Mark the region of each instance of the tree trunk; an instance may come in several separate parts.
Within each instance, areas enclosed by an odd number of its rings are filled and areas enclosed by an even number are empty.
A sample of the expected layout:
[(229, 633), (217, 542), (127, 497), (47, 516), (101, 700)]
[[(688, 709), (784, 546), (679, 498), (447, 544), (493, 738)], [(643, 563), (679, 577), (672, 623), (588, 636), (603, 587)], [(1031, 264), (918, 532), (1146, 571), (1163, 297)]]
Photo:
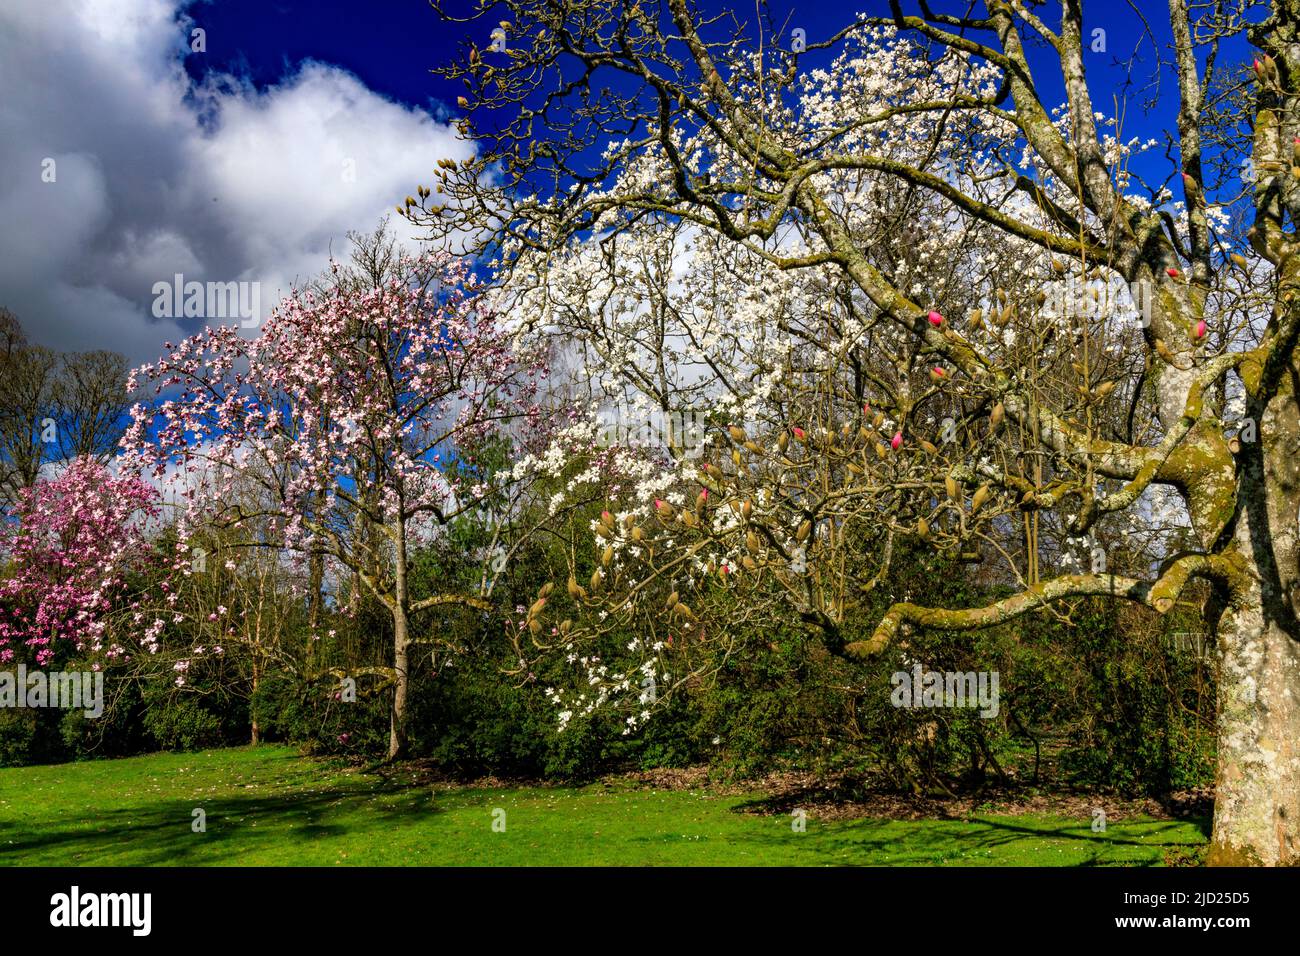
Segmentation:
[(399, 605), (393, 612), (394, 632), (394, 667), (396, 675), (392, 706), (390, 716), (390, 741), (388, 753), (388, 760), (398, 759), (404, 755), (407, 743), (404, 722), (408, 696), (409, 680), (409, 638), (405, 610)]
[(250, 711), (251, 731), (251, 744), (255, 746), (260, 743), (260, 731), (257, 714), (257, 692), (259, 684), (260, 671), (255, 651), (252, 666), (252, 691)]
[(1218, 758), (1213, 836), (1207, 862), (1212, 865), (1300, 865), (1300, 631), (1294, 601), (1300, 590), (1300, 540), (1297, 510), (1300, 506), (1300, 419), (1290, 383), (1286, 381), (1259, 418), (1260, 442), (1244, 445), (1238, 464), (1238, 506), (1232, 546), (1243, 559), (1244, 571), (1216, 628), (1221, 656), (1218, 690)]
[(1212, 841), (1207, 861), (1208, 865), (1300, 865), (1300, 644), (1269, 618), (1259, 586), (1252, 589), (1256, 602), (1226, 611), (1219, 628), (1221, 655), (1218, 695), (1218, 764)]
[(408, 624), (409, 593), (407, 574), (407, 559), (404, 521), (399, 518), (397, 522), (395, 576), (395, 592), (392, 610), (394, 629), (394, 666), (396, 677), (390, 721), (390, 740), (388, 759), (393, 760), (405, 755), (407, 742), (404, 724), (409, 686), (409, 652), (410, 640)]

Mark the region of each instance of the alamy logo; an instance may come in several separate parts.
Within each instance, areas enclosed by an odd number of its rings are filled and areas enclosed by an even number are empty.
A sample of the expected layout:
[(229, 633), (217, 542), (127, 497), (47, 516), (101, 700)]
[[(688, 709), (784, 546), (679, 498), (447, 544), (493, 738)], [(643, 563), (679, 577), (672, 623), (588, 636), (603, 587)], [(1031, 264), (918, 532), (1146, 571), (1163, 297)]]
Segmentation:
[(1086, 280), (1076, 276), (1071, 276), (1053, 283), (1045, 292), (1044, 309), (1048, 316), (1058, 318), (1100, 318), (1110, 315), (1117, 309), (1132, 310), (1138, 323), (1143, 328), (1149, 327), (1152, 320), (1155, 292), (1153, 284), (1145, 280), (1139, 280), (1125, 286), (1099, 279)]
[(916, 664), (911, 672), (899, 671), (892, 675), (891, 682), (894, 686), (890, 699), (894, 707), (959, 707), (980, 708), (980, 717), (993, 718), (999, 713), (999, 672), (951, 672), (923, 671), (922, 665)]
[(658, 409), (639, 410), (616, 404), (612, 409), (599, 412), (597, 442), (600, 447), (623, 445), (634, 447), (668, 447), (677, 449), (685, 458), (697, 458), (702, 455), (705, 442), (705, 423), (703, 415), (690, 410), (664, 412)]
[(257, 328), (261, 323), (260, 300), (260, 283), (255, 281), (206, 282), (184, 281), (183, 274), (175, 274), (172, 284), (161, 280), (151, 287), (154, 297), (152, 312), (156, 318), (171, 318), (240, 319), (243, 328)]
[(0, 708), (31, 708), (82, 709), (85, 717), (93, 719), (102, 716), (104, 704), (104, 672), (60, 672), (27, 671), (25, 665), (20, 664), (16, 672), (0, 670)]
[(68, 893), (56, 893), (51, 898), (50, 925), (56, 927), (131, 927), (135, 936), (149, 936), (151, 929), (151, 893), (88, 893), (83, 895), (75, 884)]

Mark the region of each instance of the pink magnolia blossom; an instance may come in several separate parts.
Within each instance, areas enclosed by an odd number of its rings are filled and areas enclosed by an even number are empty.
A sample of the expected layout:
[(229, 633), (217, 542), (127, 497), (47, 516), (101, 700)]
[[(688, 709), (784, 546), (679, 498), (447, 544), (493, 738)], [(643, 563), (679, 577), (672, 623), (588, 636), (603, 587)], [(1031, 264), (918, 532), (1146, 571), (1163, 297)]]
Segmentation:
[(146, 524), (158, 516), (157, 491), (135, 476), (115, 476), (93, 457), (73, 460), (61, 474), (22, 491), (4, 533), (12, 572), (0, 584), (0, 662), (12, 661), (20, 644), (34, 649), (37, 664), (48, 665), (61, 645), (81, 653), (121, 657), (126, 650), (108, 636), (113, 611), (127, 614), (141, 643), (150, 650), (156, 649), (163, 622), (145, 620), (139, 600), (126, 599), (129, 577), (155, 563), (154, 551), (146, 537)]
[[(128, 466), (159, 477), (177, 490), (181, 542), (206, 525), (235, 525), (256, 511), (264, 546), (289, 551), (299, 562), (323, 553), (333, 572), (354, 571), (392, 616), (394, 663), (408, 650), (411, 616), (433, 605), (412, 598), (406, 579), (416, 551), (434, 530), (481, 507), (501, 486), (476, 465), (476, 450), (491, 441), (514, 439), (521, 445), (543, 432), (546, 419), (536, 400), (547, 366), (516, 351), (513, 332), (486, 306), (466, 262), (448, 255), (403, 257), (383, 284), (367, 288), (343, 277), (324, 291), (296, 291), (281, 303), (252, 339), (233, 326), (210, 327), (173, 347), (156, 363), (134, 370), (129, 386), (153, 385), (156, 401), (136, 404), (122, 442)], [(357, 528), (378, 528), (393, 557), (374, 574), (371, 547)], [(401, 704), (394, 703), (391, 755), (400, 751)], [(406, 671), (399, 667), (397, 700), (405, 699)], [(256, 508), (246, 509), (250, 484), (255, 487)]]
[(434, 275), (428, 287), (395, 279), (378, 288), (360, 289), (345, 284), (323, 293), (299, 290), (282, 302), (254, 339), (243, 338), (235, 326), (211, 327), (177, 345), (157, 363), (134, 370), (130, 386), (149, 384), (173, 392), (151, 405), (137, 404), (123, 442), (127, 464), (173, 482), (182, 498), (181, 537), (206, 520), (239, 520), (230, 510), (238, 480), (255, 474), (270, 497), (276, 544), (302, 555), (324, 549), (348, 567), (355, 563), (348, 549), (350, 521), (362, 511), (412, 544), (421, 530), (446, 521), (492, 491), (474, 465), (473, 448), (520, 420), (538, 421), (534, 399), (547, 369), (539, 362), (521, 361), (512, 349), (512, 337), (492, 313), (480, 310), (475, 281), (463, 260), (441, 254), (406, 260), (397, 273)]

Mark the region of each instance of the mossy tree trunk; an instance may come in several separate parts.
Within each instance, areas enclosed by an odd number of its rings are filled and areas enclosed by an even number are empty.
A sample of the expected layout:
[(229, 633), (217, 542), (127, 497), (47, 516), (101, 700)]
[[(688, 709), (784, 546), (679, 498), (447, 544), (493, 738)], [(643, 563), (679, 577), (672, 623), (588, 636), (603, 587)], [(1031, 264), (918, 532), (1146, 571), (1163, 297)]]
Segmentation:
[(1293, 387), (1295, 362), (1260, 415), (1258, 443), (1243, 443), (1239, 453), (1238, 516), (1229, 547), (1242, 557), (1244, 571), (1219, 620), (1218, 761), (1214, 823), (1209, 863), (1220, 865), (1300, 865), (1300, 629), (1295, 606), (1300, 580), (1300, 421)]

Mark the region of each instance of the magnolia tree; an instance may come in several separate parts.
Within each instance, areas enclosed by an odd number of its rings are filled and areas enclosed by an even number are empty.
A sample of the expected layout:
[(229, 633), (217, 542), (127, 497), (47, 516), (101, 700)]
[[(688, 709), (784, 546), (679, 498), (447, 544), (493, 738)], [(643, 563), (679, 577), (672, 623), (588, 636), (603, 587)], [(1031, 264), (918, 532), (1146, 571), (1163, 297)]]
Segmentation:
[[(492, 498), (497, 491), (474, 463), (474, 449), (517, 423), (538, 422), (533, 400), (545, 366), (512, 350), (511, 334), (493, 313), (476, 306), (476, 282), (464, 262), (445, 255), (397, 256), (375, 284), (339, 279), (311, 291), (297, 292), (281, 303), (254, 339), (243, 339), (234, 327), (209, 328), (174, 347), (157, 363), (135, 370), (132, 386), (153, 383), (156, 402), (136, 404), (124, 443), (128, 464), (151, 471), (176, 490), (182, 542), (203, 529), (258, 521), (260, 544), (325, 562), (324, 582), (352, 577), (392, 615), (392, 666), (380, 669), (393, 687), (389, 756), (402, 753), (412, 647), (428, 638), (419, 627), (420, 616), (440, 607), (491, 608), (483, 593), (452, 592), (415, 596), (409, 583), (415, 551), (442, 527)], [(235, 487), (252, 481), (260, 485), (249, 509)]]
[[(58, 476), (23, 489), (10, 512), (6, 545), (11, 571), (0, 585), (0, 662), (12, 662), (22, 653), (32, 653), (37, 664), (45, 667), (61, 655), (90, 659), (96, 669), (131, 658), (139, 650), (157, 652), (166, 621), (155, 613), (171, 596), (163, 572), (166, 566), (147, 535), (159, 512), (157, 490), (135, 476), (115, 475), (94, 458), (75, 458)], [(153, 592), (149, 585), (161, 582), (163, 593)]]
[[(1300, 328), (1292, 219), (1300, 203), (1299, 4), (1279, 0), (1249, 29), (1241, 12), (1170, 2), (1166, 24), (1178, 124), (1151, 137), (1126, 136), (1095, 82), (1121, 83), (1111, 54), (1096, 55), (1080, 1), (1038, 8), (990, 0), (963, 16), (892, 4), (889, 17), (861, 17), (833, 36), (771, 35), (767, 18), (705, 17), (686, 0), (655, 7), (507, 0), (509, 37), (448, 70), (467, 85), (461, 129), (480, 143), (476, 160), (440, 168), (438, 188), (407, 204), (408, 215), (435, 231), (487, 229), (499, 250), (503, 292), (541, 323), (576, 324), (617, 374), (593, 387), (593, 403), (628, 389), (658, 402), (691, 394), (717, 411), (712, 443), (697, 460), (675, 453), (598, 524), (601, 578), (569, 584), (574, 603), (589, 604), (595, 584), (617, 591), (611, 607), (694, 630), (699, 616), (684, 595), (706, 576), (779, 597), (848, 653), (879, 653), (916, 625), (962, 632), (1082, 599), (1122, 599), (1166, 616), (1182, 596), (1199, 596), (1219, 653), (1218, 770), (1211, 863), (1285, 864), (1300, 861), (1300, 568), (1296, 338)], [(887, 582), (892, 543), (902, 534), (956, 555), (1001, 559), (1013, 596), (976, 609), (932, 608), (924, 595), (897, 595), (864, 641), (841, 642), (836, 631), (863, 592)], [(1137, 529), (1156, 552), (1111, 562), (1095, 542)], [(1259, 50), (1254, 64), (1226, 62), (1241, 33)], [(1044, 70), (1066, 93), (1059, 107), (1042, 97)], [(771, 328), (782, 331), (776, 354), (764, 346)]]

